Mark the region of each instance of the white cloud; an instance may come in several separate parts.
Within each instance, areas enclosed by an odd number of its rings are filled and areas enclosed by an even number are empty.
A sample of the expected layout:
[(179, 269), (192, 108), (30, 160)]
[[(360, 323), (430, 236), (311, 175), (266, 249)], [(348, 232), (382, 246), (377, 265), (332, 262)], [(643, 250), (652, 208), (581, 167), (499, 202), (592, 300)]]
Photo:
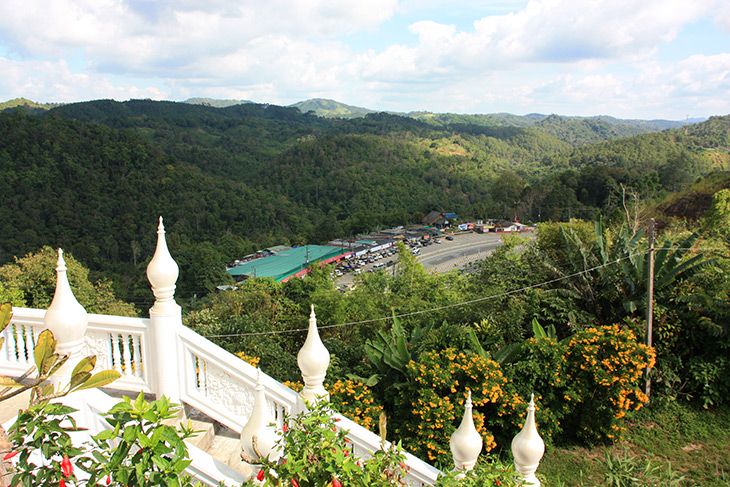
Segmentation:
[[(142, 98), (163, 99), (167, 98), (168, 94), (156, 87), (141, 87), (125, 83), (114, 83), (107, 77), (96, 75), (73, 73), (65, 61), (37, 61), (21, 62), (0, 58), (0, 72), (4, 73), (0, 80), (0, 92), (9, 93), (9, 98), (24, 97), (39, 101), (58, 102), (70, 102), (89, 99), (110, 98), (121, 100), (133, 98)], [(49, 92), (54, 95), (49, 97)]]
[[(675, 65), (659, 62), (658, 52), (674, 47), (687, 24), (712, 17), (717, 25), (730, 33), (730, 4), (721, 0), (532, 0), (502, 0), (499, 8), (473, 1), (446, 0), (446, 6), (461, 9), (459, 28), (438, 17), (437, 0), (375, 0), (361, 3), (341, 0), (208, 0), (5, 0), (0, 3), (0, 54), (15, 60), (2, 60), (4, 79), (0, 79), (0, 92), (22, 95), (45, 101), (111, 97), (119, 99), (138, 97), (184, 99), (191, 96), (234, 98), (286, 104), (316, 95), (379, 109), (449, 111), (516, 110), (590, 114), (605, 107), (605, 112), (664, 106), (669, 95), (699, 102), (703, 89), (712, 101), (727, 85), (725, 57), (690, 57)], [(355, 50), (347, 41), (362, 42), (398, 28), (399, 41), (378, 49)], [(476, 19), (472, 28), (463, 29), (466, 8)], [(513, 12), (485, 17), (485, 12)]]

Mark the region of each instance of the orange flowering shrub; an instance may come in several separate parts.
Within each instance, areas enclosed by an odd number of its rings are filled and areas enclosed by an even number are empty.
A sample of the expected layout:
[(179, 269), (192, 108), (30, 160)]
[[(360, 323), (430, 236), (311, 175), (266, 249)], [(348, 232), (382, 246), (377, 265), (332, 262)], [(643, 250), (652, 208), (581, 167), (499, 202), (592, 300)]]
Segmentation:
[[(376, 429), (379, 422), (379, 417), (384, 408), (380, 405), (375, 403), (375, 399), (373, 395), (372, 390), (361, 381), (348, 379), (340, 379), (333, 383), (325, 384), (325, 388), (330, 394), (330, 402), (337, 411), (360, 425), (378, 434)], [(296, 382), (286, 381), (282, 383), (297, 392), (301, 392), (304, 386), (302, 382)]]
[(403, 444), (417, 455), (426, 457), (431, 461), (447, 462), (450, 455), (449, 439), (460, 423), (464, 413), (464, 405), (468, 389), (472, 391), (474, 424), (483, 437), (484, 451), (489, 451), (496, 447), (495, 434), (501, 433), (505, 421), (524, 405), (523, 401), (507, 389), (508, 384), (498, 363), (468, 351), (457, 352), (454, 348), (441, 351), (424, 352), (417, 361), (411, 361), (406, 367), (412, 382), (402, 398), (412, 402), (401, 404), (404, 411), (409, 405), (412, 413), (406, 418), (401, 418), (394, 435), (403, 439)]
[(576, 436), (589, 442), (619, 441), (626, 430), (621, 421), (628, 411), (640, 409), (648, 400), (643, 391), (643, 376), (646, 368), (654, 366), (655, 354), (653, 349), (639, 343), (631, 330), (615, 325), (588, 328), (573, 335), (564, 346), (566, 391), (564, 396), (567, 421)]
[(236, 352), (235, 355), (246, 362), (255, 367), (257, 367), (260, 362), (260, 358), (258, 357), (248, 355), (243, 352)]
[(380, 415), (383, 410), (383, 406), (375, 404), (375, 399), (370, 388), (360, 381), (348, 379), (343, 380), (338, 380), (331, 384), (327, 385), (327, 389), (331, 396), (331, 402), (340, 413), (356, 422), (356, 423), (377, 433), (375, 429), (378, 424)]

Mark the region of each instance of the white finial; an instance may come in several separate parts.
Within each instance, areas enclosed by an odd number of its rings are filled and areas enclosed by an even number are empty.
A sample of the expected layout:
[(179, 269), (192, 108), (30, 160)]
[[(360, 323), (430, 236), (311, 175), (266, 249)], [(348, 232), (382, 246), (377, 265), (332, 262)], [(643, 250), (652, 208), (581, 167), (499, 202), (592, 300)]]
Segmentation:
[(68, 281), (67, 270), (63, 256), (63, 251), (59, 247), (56, 271), (57, 275), (57, 282), (54, 297), (44, 317), (44, 326), (52, 332), (58, 343), (57, 351), (62, 354), (67, 354), (83, 344), (88, 322), (87, 312), (75, 297)]
[(298, 354), (297, 360), (303, 379), (305, 386), (300, 395), (305, 403), (315, 404), (321, 399), (329, 400), (329, 394), (325, 389), (323, 384), (330, 361), (330, 354), (323, 344), (319, 335), (317, 328), (316, 316), (314, 310), (314, 305), (311, 305), (308, 334), (304, 344)]
[(545, 446), (543, 441), (538, 433), (535, 422), (535, 411), (534, 394), (532, 394), (525, 423), (522, 429), (514, 438), (511, 445), (515, 466), (518, 473), (521, 474), (526, 484), (538, 487), (541, 485), (535, 474), (545, 450)]
[(76, 299), (68, 281), (67, 270), (63, 256), (63, 251), (58, 248), (58, 258), (56, 270), (57, 274), (57, 282), (54, 297), (44, 317), (44, 326), (52, 332), (57, 342), (56, 352), (62, 355), (69, 355), (69, 360), (49, 379), (54, 385), (65, 384), (70, 380), (73, 368), (81, 357), (88, 323), (88, 315), (85, 309)]
[(253, 438), (256, 437), (258, 450), (264, 458), (268, 457), (272, 461), (276, 461), (281, 455), (281, 451), (275, 448), (277, 440), (277, 433), (273, 426), (274, 420), (266, 404), (265, 390), (261, 376), (261, 370), (259, 367), (258, 372), (254, 406), (248, 421), (241, 431), (239, 447), (250, 458), (256, 460), (262, 460), (253, 448)]
[(475, 464), (482, 449), (483, 441), (481, 436), (476, 429), (473, 421), (471, 391), (468, 391), (468, 396), (465, 405), (464, 415), (460, 425), (453, 434), (450, 440), (450, 444), (455, 470), (459, 470), (468, 471), (473, 469)]
[(158, 234), (157, 244), (155, 253), (147, 268), (147, 276), (156, 299), (155, 303), (150, 311), (162, 314), (175, 311), (179, 308), (174, 300), (175, 284), (179, 274), (179, 269), (176, 263), (171, 256), (166, 243), (164, 226), (162, 217), (159, 217)]

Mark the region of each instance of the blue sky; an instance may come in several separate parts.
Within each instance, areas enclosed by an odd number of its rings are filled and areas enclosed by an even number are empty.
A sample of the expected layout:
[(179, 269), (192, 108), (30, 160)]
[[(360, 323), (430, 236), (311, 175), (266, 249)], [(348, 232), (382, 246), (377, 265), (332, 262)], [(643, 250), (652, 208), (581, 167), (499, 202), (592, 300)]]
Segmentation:
[(192, 97), (236, 99), (285, 105), (317, 96), (378, 110), (474, 113), (555, 113), (567, 115), (610, 115), (622, 118), (678, 119), (730, 114), (730, 3), (726, 0), (495, 0), (360, 0), (2, 0), (0, 10), (0, 101), (23, 96), (39, 102), (70, 102), (104, 98), (122, 99), (139, 98), (182, 100)]

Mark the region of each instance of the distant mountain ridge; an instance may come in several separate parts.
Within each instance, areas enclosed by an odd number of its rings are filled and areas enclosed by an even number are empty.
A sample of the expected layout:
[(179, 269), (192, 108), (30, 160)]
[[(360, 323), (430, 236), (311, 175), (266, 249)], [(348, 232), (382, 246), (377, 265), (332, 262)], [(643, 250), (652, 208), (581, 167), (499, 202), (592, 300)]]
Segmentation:
[(204, 98), (196, 97), (194, 98), (190, 98), (184, 101), (184, 103), (199, 105), (209, 106), (219, 108), (225, 108), (231, 106), (242, 104), (249, 104), (254, 102), (247, 100), (226, 99), (222, 99)]
[(39, 103), (22, 97), (6, 101), (7, 102), (0, 102), (0, 111), (11, 110), (20, 108), (28, 112), (35, 112), (49, 110), (63, 104), (59, 103)]

